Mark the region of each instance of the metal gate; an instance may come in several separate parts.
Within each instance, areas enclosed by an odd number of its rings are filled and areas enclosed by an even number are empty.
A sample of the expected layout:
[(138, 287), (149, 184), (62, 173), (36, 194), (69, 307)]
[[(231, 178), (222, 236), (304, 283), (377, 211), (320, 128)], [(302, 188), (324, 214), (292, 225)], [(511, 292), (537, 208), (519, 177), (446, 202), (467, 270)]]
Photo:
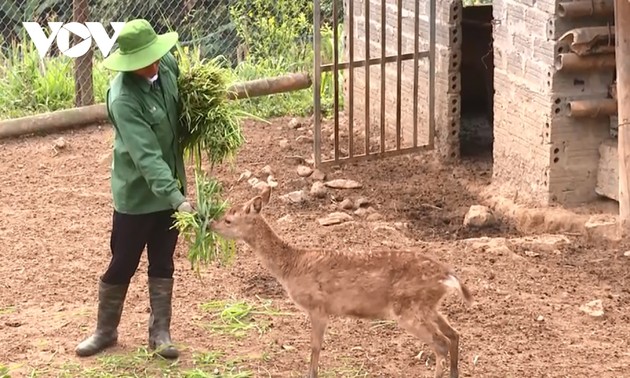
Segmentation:
[[(413, 37), (413, 51), (405, 53), (402, 48), (403, 26), (403, 0), (395, 0), (397, 9), (396, 15), (397, 55), (387, 55), (386, 46), (386, 33), (388, 0), (381, 0), (380, 41), (381, 58), (370, 58), (370, 14), (372, 9), (370, 0), (362, 0), (364, 6), (363, 14), (365, 29), (365, 56), (371, 59), (355, 60), (355, 0), (346, 0), (347, 10), (343, 12), (349, 27), (347, 52), (349, 61), (339, 62), (340, 37), (338, 31), (338, 3), (343, 0), (333, 0), (332, 12), (333, 38), (332, 63), (322, 63), (321, 0), (314, 0), (314, 76), (313, 80), (314, 98), (314, 155), (316, 167), (320, 167), (400, 155), (425, 150), (433, 149), (435, 129), (435, 68), (436, 8), (435, 0), (427, 0), (429, 4), (428, 26), (429, 34), (429, 51), (419, 51), (420, 23), (420, 0), (414, 0)], [(409, 147), (401, 147), (402, 73), (402, 61), (413, 60), (413, 145)], [(322, 100), (321, 94), (322, 78), (325, 73), (331, 73), (333, 78), (333, 144), (334, 154), (331, 159), (322, 160), (322, 124), (321, 120)], [(396, 62), (396, 71), (395, 148), (386, 150), (386, 113), (385, 88), (387, 75), (385, 64)], [(419, 59), (429, 59), (428, 75), (428, 144), (418, 145), (418, 116), (419, 68)], [(355, 68), (364, 68), (364, 114), (358, 116), (363, 118), (365, 137), (365, 153), (355, 154), (354, 106), (355, 99), (353, 91), (355, 80)], [(370, 66), (380, 65), (380, 145), (376, 151), (371, 151), (370, 76)], [(341, 157), (340, 145), (339, 74), (341, 70), (348, 70), (348, 125), (348, 152)], [(421, 89), (426, 92), (427, 87)]]

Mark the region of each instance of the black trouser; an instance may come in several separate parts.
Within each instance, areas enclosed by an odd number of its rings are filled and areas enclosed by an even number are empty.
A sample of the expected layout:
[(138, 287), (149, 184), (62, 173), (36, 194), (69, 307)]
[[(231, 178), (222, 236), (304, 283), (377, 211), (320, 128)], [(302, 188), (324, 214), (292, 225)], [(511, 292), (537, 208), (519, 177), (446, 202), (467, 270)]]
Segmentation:
[(106, 272), (102, 275), (101, 280), (108, 284), (128, 284), (135, 273), (138, 267), (143, 250), (147, 246), (148, 266), (148, 276), (158, 278), (172, 278), (174, 270), (173, 257), (178, 238), (178, 231), (172, 227), (174, 221), (172, 217), (173, 211), (168, 210), (149, 214), (135, 215), (124, 214), (114, 211), (110, 244), (112, 257)]

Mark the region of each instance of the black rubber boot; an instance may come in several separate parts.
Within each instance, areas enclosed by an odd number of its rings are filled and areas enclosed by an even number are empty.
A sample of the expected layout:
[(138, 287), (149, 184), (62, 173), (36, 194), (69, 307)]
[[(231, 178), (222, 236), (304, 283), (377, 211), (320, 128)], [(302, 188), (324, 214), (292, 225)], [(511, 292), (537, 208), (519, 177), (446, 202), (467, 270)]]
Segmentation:
[(149, 277), (149, 293), (150, 297), (151, 313), (149, 321), (149, 348), (156, 351), (156, 353), (165, 358), (172, 359), (178, 358), (179, 352), (172, 343), (170, 335), (170, 327), (172, 310), (171, 306), (173, 285), (174, 279), (157, 278)]
[(123, 308), (124, 301), (128, 290), (128, 284), (120, 285), (113, 285), (107, 284), (99, 280), (99, 299), (96, 331), (93, 334), (84, 340), (76, 347), (75, 351), (78, 356), (84, 357), (93, 355), (117, 343), (118, 336), (117, 329), (119, 324)]

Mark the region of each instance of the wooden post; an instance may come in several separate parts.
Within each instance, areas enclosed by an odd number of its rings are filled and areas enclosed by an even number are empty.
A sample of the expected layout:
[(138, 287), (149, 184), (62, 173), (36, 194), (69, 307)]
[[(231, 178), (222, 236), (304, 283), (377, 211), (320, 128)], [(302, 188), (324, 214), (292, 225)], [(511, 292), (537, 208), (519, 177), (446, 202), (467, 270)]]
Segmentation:
[[(75, 106), (80, 107), (94, 104), (93, 75), (92, 76), (93, 66), (93, 46), (86, 54), (80, 57), (76, 58), (75, 63), (74, 77), (75, 81)], [(73, 19), (75, 22), (84, 23), (89, 21), (89, 5), (88, 0), (73, 0)], [(80, 43), (79, 37), (74, 36), (75, 43)]]
[(627, 0), (615, 0), (615, 37), (617, 84), (618, 112), (618, 148), (619, 170), (619, 217), (620, 235), (623, 239), (630, 234), (630, 176), (628, 171), (630, 167), (630, 125), (630, 2)]

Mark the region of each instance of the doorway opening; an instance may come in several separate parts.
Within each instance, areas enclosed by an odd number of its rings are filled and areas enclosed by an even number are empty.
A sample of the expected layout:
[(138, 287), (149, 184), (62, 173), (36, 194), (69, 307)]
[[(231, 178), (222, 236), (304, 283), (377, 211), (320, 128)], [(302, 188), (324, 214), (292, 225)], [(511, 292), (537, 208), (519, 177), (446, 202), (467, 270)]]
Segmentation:
[(493, 52), (493, 11), (491, 5), (480, 5), (463, 7), (463, 17), (461, 22), (462, 32), (461, 99), (461, 116), (459, 140), (461, 157), (487, 158), (492, 159), (493, 141), (493, 102), (494, 92), (493, 73), (494, 69)]

